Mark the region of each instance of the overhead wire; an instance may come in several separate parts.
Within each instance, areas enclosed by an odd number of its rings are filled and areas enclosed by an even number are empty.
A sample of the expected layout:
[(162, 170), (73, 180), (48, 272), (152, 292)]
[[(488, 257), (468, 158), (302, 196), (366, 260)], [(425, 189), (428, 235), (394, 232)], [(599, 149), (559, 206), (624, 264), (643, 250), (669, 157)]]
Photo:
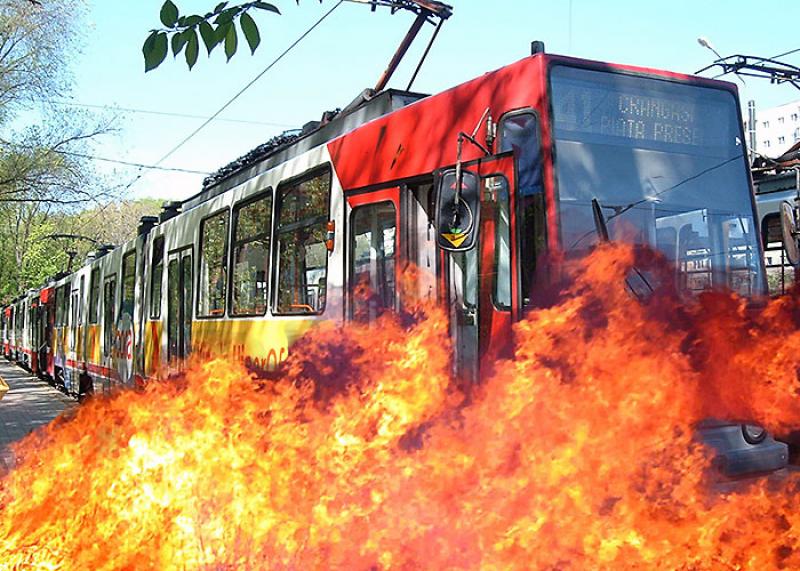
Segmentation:
[[(327, 18), (345, 1), (340, 0), (288, 47), (271, 62), (249, 82), (223, 104), (220, 108), (154, 163), (157, 167), (181, 148), (214, 120), (246, 91), (278, 63)], [(143, 175), (141, 172), (136, 178), (126, 185), (125, 189), (129, 188), (139, 180)]]
[[(42, 99), (41, 101), (57, 105), (125, 112), (171, 117), (193, 119), (209, 119), (209, 116), (182, 113), (151, 110), (110, 105), (92, 104), (78, 102), (54, 100), (50, 99)], [(297, 127), (295, 125), (284, 123), (261, 121), (232, 118), (215, 117), (213, 121), (268, 126), (288, 128)]]

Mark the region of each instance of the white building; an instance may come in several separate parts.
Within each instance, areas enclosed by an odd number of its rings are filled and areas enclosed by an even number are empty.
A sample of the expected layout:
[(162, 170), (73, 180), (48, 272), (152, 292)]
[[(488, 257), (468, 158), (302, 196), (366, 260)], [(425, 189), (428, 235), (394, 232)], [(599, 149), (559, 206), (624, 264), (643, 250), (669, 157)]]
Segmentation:
[[(756, 140), (755, 151), (772, 158), (780, 156), (800, 139), (800, 100), (770, 108), (762, 109), (756, 108), (755, 134)], [(751, 127), (749, 120), (745, 116), (745, 128), (749, 135)]]

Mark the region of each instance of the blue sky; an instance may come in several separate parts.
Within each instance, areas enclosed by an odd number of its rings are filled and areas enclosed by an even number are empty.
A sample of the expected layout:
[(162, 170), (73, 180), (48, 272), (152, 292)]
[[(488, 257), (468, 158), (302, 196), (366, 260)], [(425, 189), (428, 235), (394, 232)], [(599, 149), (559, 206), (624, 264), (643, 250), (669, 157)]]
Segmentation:
[[(454, 15), (445, 24), (413, 89), (433, 93), (527, 56), (531, 39), (543, 40), (549, 52), (691, 73), (713, 61), (714, 55), (696, 43), (698, 36), (706, 36), (720, 53), (771, 56), (800, 47), (793, 30), (769, 14), (785, 12), (786, 3), (771, 2), (673, 0), (669, 2), (567, 0), (541, 3), (533, 0), (454, 0)], [(157, 26), (161, 0), (89, 0), (83, 51), (68, 62), (75, 78), (72, 102), (205, 116), (211, 115), (337, 2), (333, 0), (300, 0), (271, 0), (284, 12), (281, 17), (266, 12), (255, 14), (263, 42), (253, 57), (241, 42), (240, 51), (228, 64), (220, 51), (208, 59), (203, 50), (195, 69), (189, 73), (184, 62), (169, 59), (156, 70), (145, 74), (140, 48), (149, 29)], [(287, 128), (318, 119), (324, 110), (345, 106), (363, 89), (375, 83), (413, 19), (409, 13), (370, 12), (369, 7), (346, 1), (292, 52), (226, 110), (222, 117), (254, 123), (215, 121), (166, 161), (164, 166), (211, 172)], [(94, 155), (151, 165), (200, 124), (202, 120), (129, 112), (118, 114), (117, 131), (94, 144)], [(203, 176), (150, 171), (131, 187), (131, 195), (173, 199), (186, 198), (199, 190)], [(766, 80), (748, 79), (745, 85), (738, 83), (742, 100), (755, 99), (761, 108), (800, 99), (800, 92), (790, 86), (771, 86)], [(427, 26), (389, 86), (404, 89), (433, 28)], [(97, 168), (119, 183), (135, 178), (137, 170), (100, 163)], [(216, 0), (175, 0), (185, 12), (203, 11), (215, 4)], [(800, 52), (785, 60), (800, 66)]]

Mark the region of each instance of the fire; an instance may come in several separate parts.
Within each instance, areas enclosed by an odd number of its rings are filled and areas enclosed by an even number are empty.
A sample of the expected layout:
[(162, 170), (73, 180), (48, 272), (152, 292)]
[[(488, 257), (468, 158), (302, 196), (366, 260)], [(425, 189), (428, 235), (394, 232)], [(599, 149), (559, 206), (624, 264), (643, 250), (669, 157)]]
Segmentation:
[(753, 315), (733, 294), (715, 293), (684, 303), (665, 285), (642, 303), (634, 301), (624, 285), (633, 265), (645, 264), (648, 254), (617, 246), (600, 247), (553, 306), (533, 312), (515, 328), (514, 359), (498, 362), (493, 373), (465, 396), (451, 380), (446, 316), (436, 309), (414, 306), (401, 315), (386, 315), (373, 327), (323, 325), (303, 339), (279, 379), (259, 380), (225, 359), (193, 364), (185, 376), (88, 403), (18, 445), (19, 466), (0, 482), (0, 569), (746, 569), (797, 568), (800, 507), (796, 492), (800, 480), (793, 473), (722, 488), (693, 426), (707, 416), (757, 421), (783, 436), (800, 426), (797, 371), (800, 364), (800, 304), (795, 297), (773, 301)]

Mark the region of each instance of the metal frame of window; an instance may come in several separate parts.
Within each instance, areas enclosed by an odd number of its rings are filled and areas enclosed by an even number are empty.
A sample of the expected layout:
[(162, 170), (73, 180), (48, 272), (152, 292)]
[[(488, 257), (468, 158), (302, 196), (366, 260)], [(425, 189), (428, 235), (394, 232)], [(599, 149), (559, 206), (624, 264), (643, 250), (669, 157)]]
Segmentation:
[[(196, 274), (194, 277), (195, 291), (195, 303), (194, 310), (195, 314), (194, 318), (199, 320), (206, 319), (219, 319), (225, 317), (228, 312), (227, 295), (229, 280), (228, 270), (229, 266), (229, 247), (231, 228), (231, 224), (230, 207), (225, 206), (209, 214), (201, 219), (199, 224), (198, 243), (198, 254), (196, 268), (193, 261), (193, 270)], [(203, 232), (206, 222), (222, 213), (226, 213), (226, 230), (224, 239), (222, 261), (221, 267), (225, 270), (226, 276), (226, 282), (222, 299), (224, 306), (219, 314), (202, 314), (200, 310), (201, 298), (202, 291), (200, 287), (201, 271), (203, 260)]]
[[(230, 230), (231, 254), (229, 258), (229, 276), (227, 292), (228, 298), (228, 314), (232, 317), (257, 317), (266, 315), (270, 308), (272, 285), (271, 280), (273, 264), (273, 258), (272, 254), (275, 235), (276, 194), (271, 186), (262, 191), (242, 199), (233, 205)], [(240, 210), (268, 197), (271, 197), (269, 230), (266, 234), (270, 240), (269, 251), (267, 257), (267, 270), (266, 274), (267, 292), (264, 311), (260, 313), (235, 313), (233, 299), (235, 251), (237, 246), (236, 233)], [(243, 245), (254, 241), (265, 234), (260, 234), (254, 238), (242, 242)]]
[[(274, 315), (283, 316), (313, 316), (323, 314), (327, 306), (327, 300), (320, 310), (316, 312), (296, 313), (279, 311), (278, 297), (280, 293), (280, 266), (279, 262), (280, 252), (280, 244), (279, 237), (281, 233), (290, 231), (303, 227), (301, 223), (292, 223), (281, 229), (280, 224), (280, 217), (283, 206), (282, 193), (284, 189), (321, 176), (327, 173), (328, 179), (328, 192), (327, 221), (331, 220), (331, 210), (333, 198), (333, 172), (330, 162), (316, 166), (298, 175), (280, 182), (275, 190), (273, 202), (274, 220), (272, 238), (272, 256), (271, 283), (275, 285), (271, 289), (271, 302)], [(330, 253), (326, 252), (326, 287), (328, 279), (328, 270)], [(319, 218), (324, 218), (321, 214)]]

